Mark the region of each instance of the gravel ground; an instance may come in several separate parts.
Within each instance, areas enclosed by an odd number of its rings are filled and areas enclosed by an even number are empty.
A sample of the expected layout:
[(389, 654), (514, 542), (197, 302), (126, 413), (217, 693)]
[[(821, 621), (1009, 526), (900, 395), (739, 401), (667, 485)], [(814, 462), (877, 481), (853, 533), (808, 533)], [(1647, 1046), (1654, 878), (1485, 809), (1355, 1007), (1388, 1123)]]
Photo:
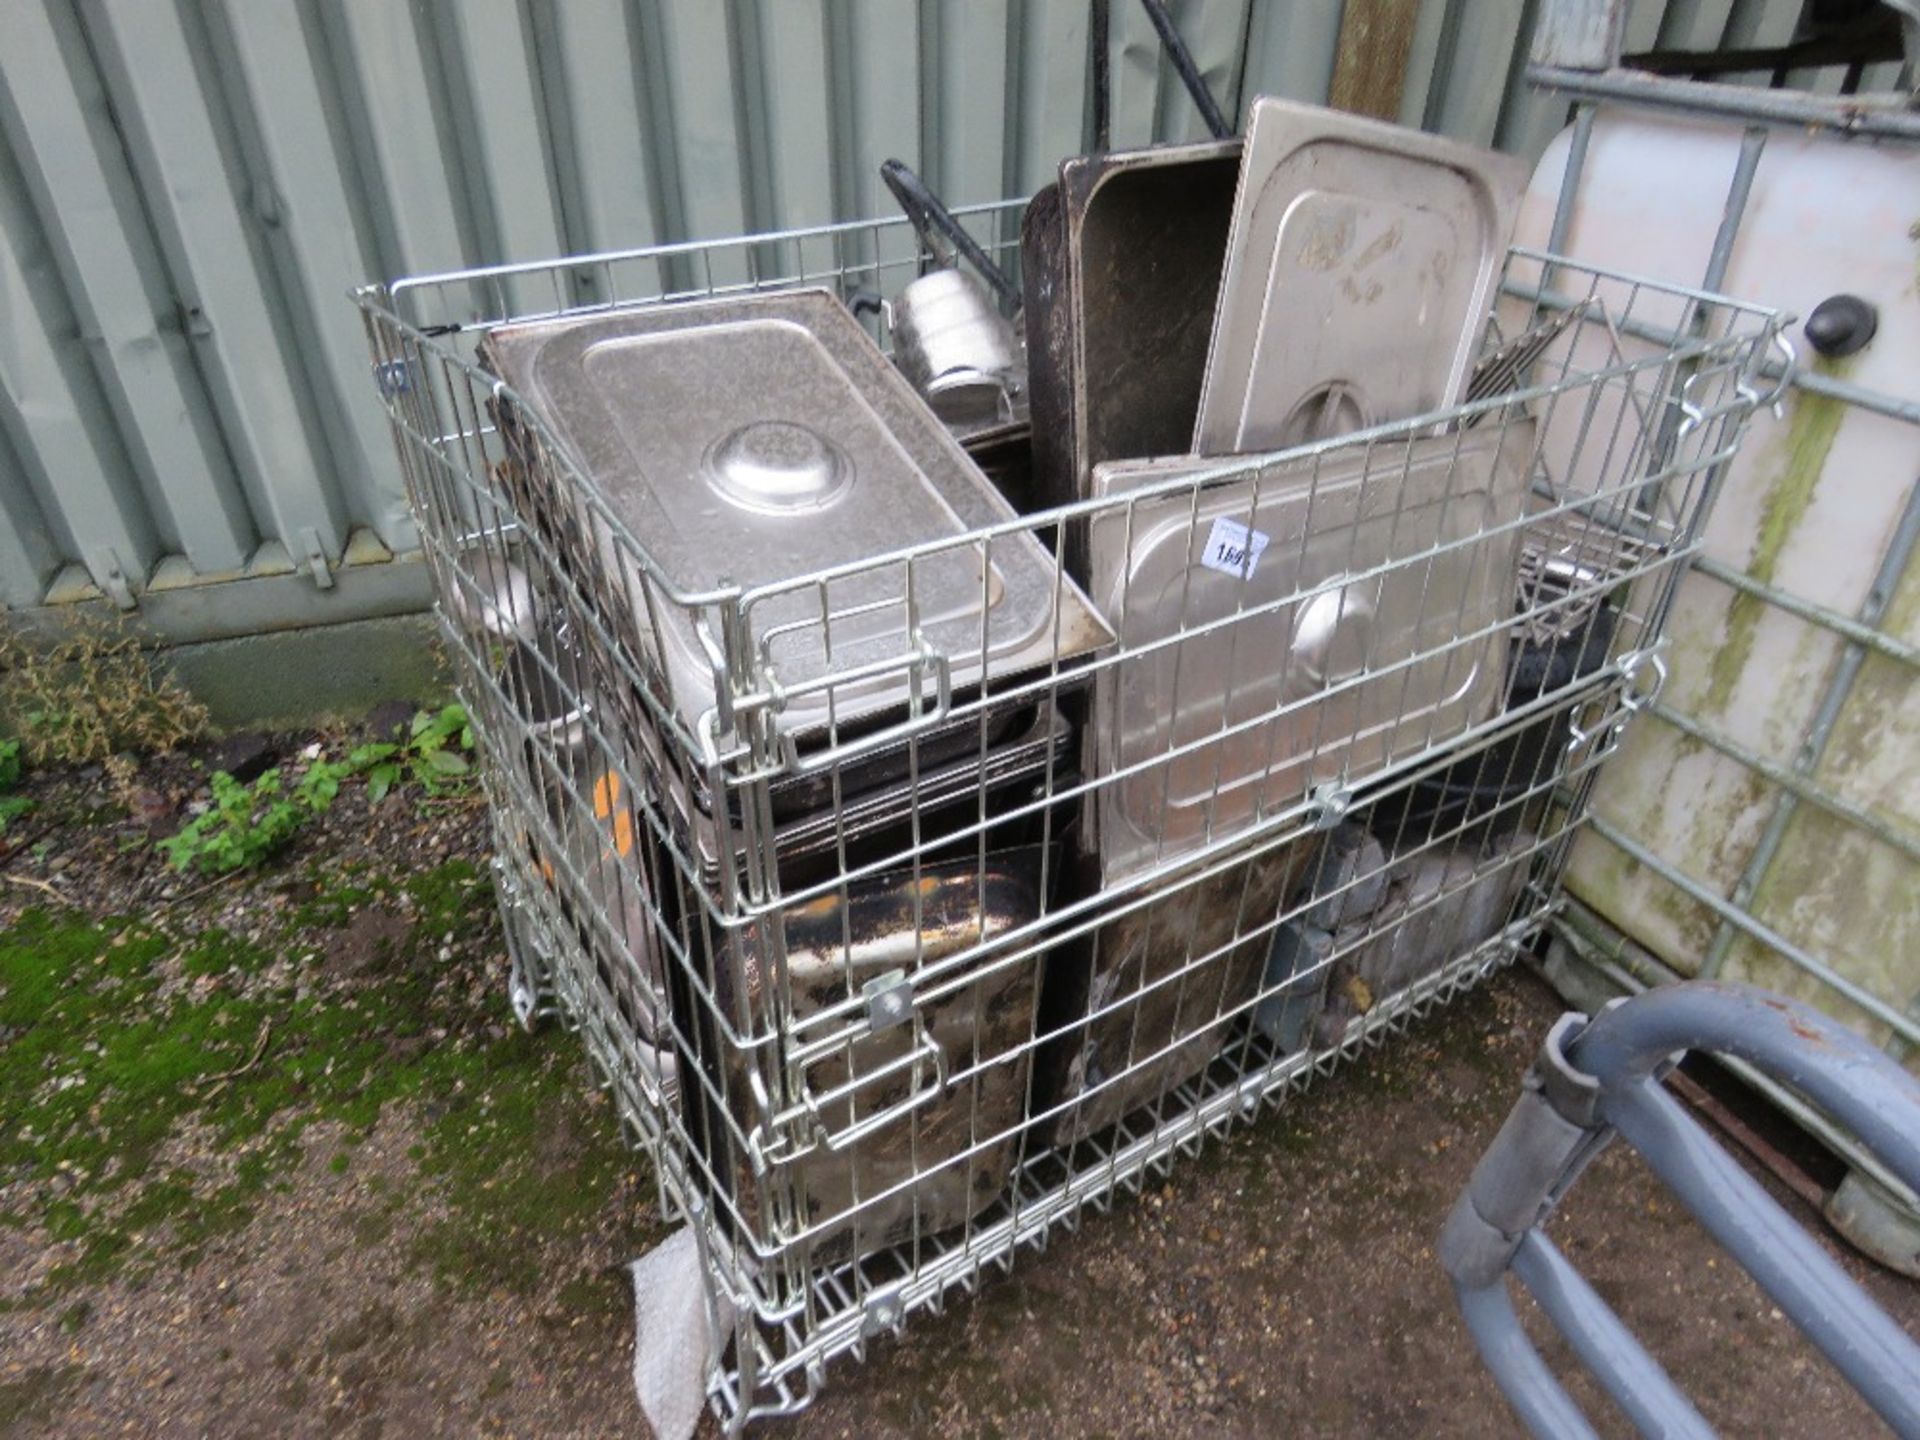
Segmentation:
[[(189, 759), (148, 763), (133, 788), (97, 771), (36, 777), (36, 810), (0, 844), (0, 1435), (615, 1435), (641, 1432), (629, 1387), (629, 1301), (617, 1265), (659, 1238), (648, 1176), (613, 1140), (613, 1121), (563, 1032), (523, 1038), (504, 1023), (502, 945), (486, 884), (483, 817), (471, 797), (396, 795), (373, 807), (357, 785), (267, 869), (227, 882), (182, 879), (151, 850), (202, 782)], [(856, 1365), (836, 1365), (816, 1406), (764, 1433), (797, 1436), (1498, 1436), (1516, 1429), (1469, 1345), (1430, 1250), (1432, 1239), (1559, 1006), (1539, 981), (1513, 972), (1106, 1215)], [(1552, 1226), (1556, 1238), (1728, 1435), (1881, 1434), (1856, 1398), (1626, 1152), (1612, 1151), (1582, 1181)], [(1885, 1305), (1920, 1334), (1920, 1289), (1835, 1249)]]

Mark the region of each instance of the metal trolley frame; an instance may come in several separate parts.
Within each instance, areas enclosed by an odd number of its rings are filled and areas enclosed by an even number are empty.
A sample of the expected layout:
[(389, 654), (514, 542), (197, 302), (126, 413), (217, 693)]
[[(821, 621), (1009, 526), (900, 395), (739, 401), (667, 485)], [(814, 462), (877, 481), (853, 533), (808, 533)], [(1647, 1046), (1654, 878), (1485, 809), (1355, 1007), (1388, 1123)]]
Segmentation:
[[(801, 287), (893, 293), (927, 263), (906, 223), (880, 221), (407, 279), (357, 293), (438, 592), (441, 628), (483, 752), (521, 1018), (553, 1013), (578, 1031), (658, 1179), (662, 1212), (694, 1221), (727, 1354), (709, 1378), (714, 1408), (730, 1426), (806, 1405), (830, 1361), (954, 1294), (1479, 980), (1529, 945), (1556, 907), (1558, 878), (1598, 766), (1661, 684), (1660, 625), (1722, 468), (1767, 389), (1780, 317), (1708, 293), (1512, 251), (1471, 403), (1274, 455), (1236, 457), (1131, 489), (771, 585), (680, 592), (558, 442), (482, 362), (485, 332), (502, 323)], [(1072, 537), (1164, 534), (1185, 545), (1222, 513), (1274, 525), (1265, 564), (1292, 581), (1143, 592), (1126, 570), (1090, 587), (1116, 638), (1000, 675), (986, 634), (958, 647), (920, 607), (933, 568), (972, 565), (988, 612), (998, 553), (1032, 536), (1044, 544), (1060, 615)], [(1367, 604), (1401, 615), (1324, 674), (1266, 647), (1311, 610)], [(1099, 827), (1166, 811), (1178, 793), (1192, 828), (1121, 873), (1100, 869)], [(655, 643), (667, 625), (692, 633), (712, 673), (694, 707)], [(1019, 201), (961, 212), (985, 250), (1016, 268)], [(883, 680), (905, 698), (886, 717), (855, 713), (854, 696)], [(861, 930), (876, 891), (906, 917), (878, 938)], [(1113, 715), (1145, 695), (1149, 723), (1112, 741)], [(877, 627), (900, 640), (897, 654), (849, 642)], [(820, 662), (797, 684), (785, 658), (797, 645)], [(802, 736), (790, 721), (808, 707), (826, 719)]]

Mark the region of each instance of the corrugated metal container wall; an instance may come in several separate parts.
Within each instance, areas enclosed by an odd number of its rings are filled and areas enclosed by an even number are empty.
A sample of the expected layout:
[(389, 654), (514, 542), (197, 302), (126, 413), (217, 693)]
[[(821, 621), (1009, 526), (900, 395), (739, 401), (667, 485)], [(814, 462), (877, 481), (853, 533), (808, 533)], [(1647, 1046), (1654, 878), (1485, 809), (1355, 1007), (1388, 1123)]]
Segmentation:
[[(5, 0), (0, 23), (0, 604), (21, 608), (79, 598), (197, 593), (165, 629), (176, 641), (342, 618), (340, 587), (416, 543), (391, 449), (369, 396), (364, 338), (345, 291), (367, 278), (886, 214), (878, 163), (898, 154), (956, 204), (1030, 192), (1087, 139), (1088, 6), (1070, 0), (100, 0)], [(1230, 113), (1259, 92), (1373, 108), (1476, 141), (1537, 153), (1565, 116), (1563, 104), (1525, 93), (1520, 80), (1534, 0), (1174, 0), (1173, 16)], [(1203, 129), (1139, 6), (1114, 0), (1112, 38), (1114, 143), (1197, 137)], [(1709, 43), (1791, 25), (1798, 4), (1777, 0), (1656, 0), (1635, 7), (1634, 39)], [(374, 611), (424, 604), (424, 584), (387, 589)]]

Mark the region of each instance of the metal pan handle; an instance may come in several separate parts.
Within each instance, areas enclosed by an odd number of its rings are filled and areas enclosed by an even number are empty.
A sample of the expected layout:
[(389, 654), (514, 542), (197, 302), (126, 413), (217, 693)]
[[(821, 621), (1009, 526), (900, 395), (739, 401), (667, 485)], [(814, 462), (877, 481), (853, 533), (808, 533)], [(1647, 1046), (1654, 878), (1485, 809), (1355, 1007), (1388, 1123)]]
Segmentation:
[[(817, 1140), (830, 1152), (839, 1153), (895, 1124), (939, 1097), (946, 1087), (946, 1056), (931, 1032), (921, 1028), (908, 1052), (860, 1074), (857, 1078), (817, 1096), (803, 1089), (802, 1102), (814, 1127)], [(904, 1072), (912, 1078), (909, 1093), (896, 1102), (836, 1130), (829, 1127), (821, 1111), (828, 1106), (849, 1101), (862, 1090)]]
[(1010, 314), (1020, 303), (1020, 294), (978, 243), (916, 173), (902, 161), (891, 157), (880, 165), (880, 175), (936, 262), (943, 266), (949, 262), (939, 240), (944, 239), (960, 257), (964, 258), (989, 284), (1003, 308)]
[[(768, 683), (776, 711), (785, 707), (793, 698), (904, 669), (910, 681), (910, 692), (922, 705), (916, 710), (910, 700), (908, 718), (864, 735), (803, 755), (792, 735), (779, 736), (787, 772), (798, 775), (817, 774), (902, 741), (946, 718), (952, 706), (951, 666), (946, 656), (924, 645), (917, 653), (907, 658), (878, 661), (785, 687), (769, 676)], [(925, 702), (928, 678), (932, 681), (931, 703)]]

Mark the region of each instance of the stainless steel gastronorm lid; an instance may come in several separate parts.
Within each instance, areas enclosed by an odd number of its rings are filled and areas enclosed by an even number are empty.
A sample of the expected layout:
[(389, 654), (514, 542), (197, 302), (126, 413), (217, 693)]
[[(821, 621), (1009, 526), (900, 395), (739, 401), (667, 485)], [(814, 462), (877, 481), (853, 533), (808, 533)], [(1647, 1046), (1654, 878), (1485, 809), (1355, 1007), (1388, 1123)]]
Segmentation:
[[(1110, 632), (1037, 541), (1024, 531), (938, 550), (901, 563), (865, 565), (871, 557), (960, 538), (1014, 514), (841, 302), (824, 290), (798, 290), (501, 327), (486, 338), (488, 363), (546, 426), (677, 592), (690, 596), (736, 585), (748, 591), (747, 622), (756, 647), (789, 700), (780, 725), (791, 735), (816, 730), (829, 719), (825, 677), (865, 669), (862, 677), (832, 685), (833, 715), (841, 723), (919, 699), (907, 657), (930, 650), (945, 658), (954, 688), (1049, 662), (1056, 644), (1065, 660), (1110, 641)], [(658, 603), (660, 652), (677, 711), (692, 724), (715, 703), (713, 663), (684, 607)], [(644, 592), (607, 525), (582, 517), (605, 573), (623, 577), (629, 602)], [(817, 584), (781, 586), (838, 567), (847, 570)], [(555, 495), (551, 503), (585, 509), (574, 496)]]
[(1102, 786), (1098, 843), (1110, 882), (1251, 827), (1301, 801), (1315, 784), (1354, 780), (1448, 740), (1494, 712), (1501, 692), (1502, 621), (1513, 609), (1520, 524), (1537, 435), (1530, 419), (1501, 428), (1386, 441), (1234, 471), (1217, 460), (1183, 457), (1096, 466), (1095, 490), (1107, 498), (1147, 492), (1094, 517), (1091, 539), (1093, 593), (1110, 604), (1125, 655), (1096, 677), (1096, 771), (1116, 779)]
[(1194, 441), (1195, 454), (1212, 455), (1285, 448), (1446, 407), (1463, 396), (1501, 270), (1527, 169), (1516, 159), (1405, 128), (1264, 96), (1253, 103)]

